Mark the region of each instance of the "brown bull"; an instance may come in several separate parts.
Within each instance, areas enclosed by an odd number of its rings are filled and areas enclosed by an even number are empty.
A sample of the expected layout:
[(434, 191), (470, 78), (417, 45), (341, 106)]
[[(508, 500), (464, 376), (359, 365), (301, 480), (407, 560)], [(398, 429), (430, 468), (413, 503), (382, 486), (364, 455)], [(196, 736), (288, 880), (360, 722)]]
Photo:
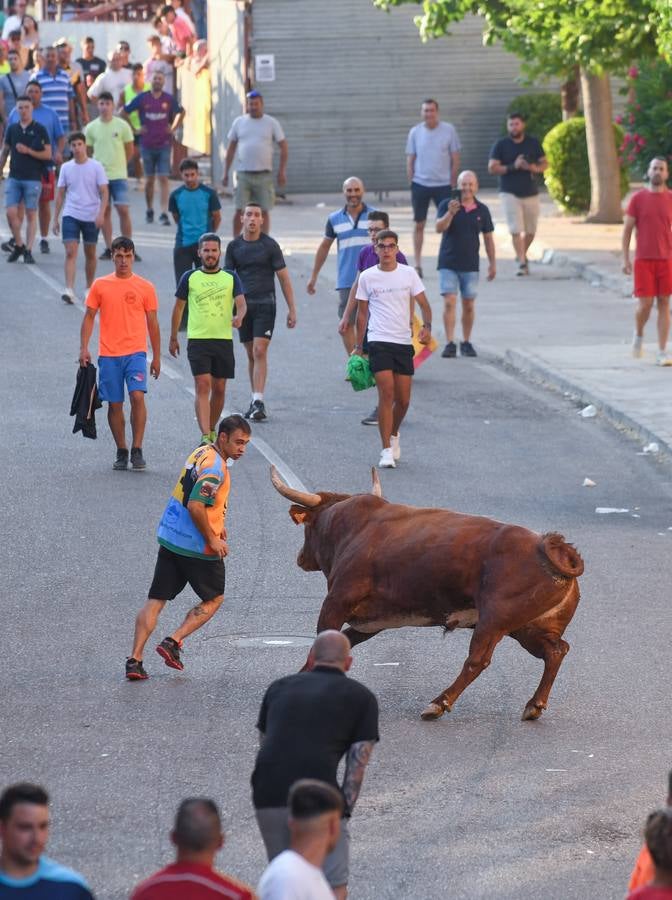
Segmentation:
[(439, 509), (425, 509), (391, 503), (382, 498), (377, 474), (374, 469), (372, 494), (306, 493), (289, 488), (271, 466), (271, 480), (278, 492), (294, 503), (288, 512), (295, 523), (304, 525), (306, 540), (296, 562), (306, 571), (323, 571), (329, 587), (318, 618), (317, 631), (342, 628), (353, 646), (386, 629), (407, 626), (442, 626), (447, 632), (459, 628), (474, 628), (468, 656), (457, 679), (422, 711), (422, 719), (434, 719), (449, 711), (462, 692), (489, 664), (496, 645), (506, 634), (514, 638), (532, 655), (545, 661), (540, 685), (524, 709), (522, 719), (537, 719), (546, 707), (552, 685), (569, 645), (561, 638), (576, 609), (580, 596), (577, 579), (584, 571), (583, 561), (576, 549), (556, 533), (540, 535), (525, 528), (481, 517)]

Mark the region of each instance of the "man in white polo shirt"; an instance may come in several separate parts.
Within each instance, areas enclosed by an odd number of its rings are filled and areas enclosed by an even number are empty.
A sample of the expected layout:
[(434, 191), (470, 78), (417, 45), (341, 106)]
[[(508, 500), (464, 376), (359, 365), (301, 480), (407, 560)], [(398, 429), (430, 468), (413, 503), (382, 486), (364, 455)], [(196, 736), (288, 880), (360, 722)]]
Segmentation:
[(407, 165), (407, 175), (411, 188), (414, 223), (414, 251), (416, 272), (422, 277), (422, 251), (424, 232), (430, 201), (438, 208), (439, 203), (445, 199), (450, 199), (450, 192), (459, 171), (461, 146), (458, 134), (453, 125), (439, 120), (439, 108), (437, 100), (429, 98), (423, 101), (421, 110), (423, 121), (410, 129), (406, 145)]
[(363, 337), (368, 328), (368, 360), (378, 391), (378, 422), (382, 445), (379, 468), (394, 468), (401, 455), (399, 436), (399, 428), (406, 414), (410, 401), (412, 377), (414, 373), (412, 334), (413, 307), (415, 302), (421, 307), (423, 325), (419, 333), (419, 342), (426, 345), (431, 339), (432, 311), (425, 294), (423, 284), (413, 267), (397, 263), (398, 235), (387, 228), (377, 234), (376, 247), (379, 263), (361, 273), (357, 289), (358, 310), (356, 327), (357, 341), (353, 352), (363, 356)]

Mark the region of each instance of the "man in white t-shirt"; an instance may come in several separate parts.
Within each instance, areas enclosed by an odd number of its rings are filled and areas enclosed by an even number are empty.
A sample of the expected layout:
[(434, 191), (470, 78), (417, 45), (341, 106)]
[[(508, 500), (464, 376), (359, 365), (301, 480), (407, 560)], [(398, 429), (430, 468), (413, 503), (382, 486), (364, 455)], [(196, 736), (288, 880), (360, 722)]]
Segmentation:
[(443, 199), (449, 199), (459, 171), (461, 145), (457, 131), (452, 124), (440, 120), (438, 102), (431, 98), (423, 101), (421, 110), (423, 121), (410, 129), (406, 147), (408, 180), (410, 184), (414, 223), (414, 246), (415, 264), (418, 274), (422, 277), (421, 258), (425, 227), (430, 201), (434, 201), (436, 208)]
[(132, 73), (130, 69), (124, 68), (121, 54), (117, 50), (108, 52), (109, 66), (105, 71), (99, 74), (87, 92), (88, 100), (97, 100), (105, 92), (111, 93), (113, 97), (114, 107), (118, 106), (121, 94), (125, 86), (132, 82)]
[(281, 125), (275, 118), (264, 113), (263, 95), (255, 89), (246, 94), (247, 113), (234, 119), (227, 137), (228, 142), (223, 180), (224, 187), (228, 185), (230, 171), (237, 150), (237, 181), (234, 201), (236, 208), (233, 218), (233, 236), (237, 238), (242, 228), (242, 212), (249, 203), (260, 205), (263, 216), (262, 232), (270, 233), (270, 213), (275, 201), (273, 174), (273, 143), (277, 143), (280, 153), (277, 181), (279, 187), (286, 185), (286, 170), (288, 155), (288, 145)]
[(324, 859), (337, 846), (340, 830), (340, 822), (343, 810), (343, 799), (338, 790), (325, 782), (313, 779), (303, 779), (294, 783), (290, 790), (288, 800), (289, 814), (290, 848), (273, 858), (263, 874), (257, 888), (260, 900), (334, 900), (334, 894), (321, 869)]
[(399, 428), (406, 414), (410, 401), (412, 377), (414, 373), (412, 334), (413, 304), (418, 303), (422, 312), (423, 324), (419, 334), (420, 343), (427, 344), (431, 339), (432, 312), (424, 291), (424, 286), (417, 273), (412, 267), (397, 263), (398, 235), (388, 229), (378, 232), (375, 248), (380, 262), (360, 274), (356, 295), (358, 306), (356, 329), (357, 341), (353, 352), (363, 356), (363, 338), (368, 326), (368, 356), (370, 368), (375, 378), (379, 397), (378, 422), (382, 445), (379, 468), (395, 468), (400, 456)]
[[(61, 166), (58, 181), (53, 230), (56, 235), (61, 231), (66, 255), (64, 264), (66, 288), (61, 296), (64, 302), (71, 304), (75, 301), (75, 280), (76, 264), (80, 235), (84, 244), (86, 284), (88, 289), (94, 281), (96, 270), (96, 247), (99, 230), (102, 226), (109, 195), (108, 178), (101, 163), (87, 156), (86, 136), (81, 132), (73, 132), (69, 137), (72, 159)], [(61, 210), (63, 214), (62, 228), (60, 222)]]

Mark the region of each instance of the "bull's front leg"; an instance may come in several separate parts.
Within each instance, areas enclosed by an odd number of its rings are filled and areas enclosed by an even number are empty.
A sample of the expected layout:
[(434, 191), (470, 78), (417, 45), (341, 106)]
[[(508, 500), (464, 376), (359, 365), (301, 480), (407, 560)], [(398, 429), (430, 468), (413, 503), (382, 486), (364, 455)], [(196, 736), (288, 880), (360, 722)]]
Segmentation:
[(475, 680), (490, 663), (495, 648), (506, 632), (495, 631), (491, 628), (479, 622), (471, 639), (469, 653), (460, 674), (450, 687), (445, 690), (429, 704), (421, 714), (422, 720), (433, 720), (438, 718), (445, 712), (449, 712), (460, 695), (471, 682)]
[[(319, 615), (316, 629), (316, 633), (319, 634), (326, 630), (334, 630), (341, 631), (347, 619), (345, 611), (346, 605), (342, 600), (342, 595), (330, 590), (324, 600)], [(300, 671), (307, 671), (310, 667), (310, 651), (307, 659)], [(348, 610), (352, 607), (348, 606)]]

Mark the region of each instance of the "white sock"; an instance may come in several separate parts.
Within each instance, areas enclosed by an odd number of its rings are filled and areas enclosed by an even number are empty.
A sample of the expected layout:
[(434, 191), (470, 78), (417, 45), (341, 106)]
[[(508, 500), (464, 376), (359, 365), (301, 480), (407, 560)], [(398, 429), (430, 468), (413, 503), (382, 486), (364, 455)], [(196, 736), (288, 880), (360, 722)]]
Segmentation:
[(253, 402), (256, 401), (263, 401), (263, 393), (261, 393), (253, 392), (252, 397)]

